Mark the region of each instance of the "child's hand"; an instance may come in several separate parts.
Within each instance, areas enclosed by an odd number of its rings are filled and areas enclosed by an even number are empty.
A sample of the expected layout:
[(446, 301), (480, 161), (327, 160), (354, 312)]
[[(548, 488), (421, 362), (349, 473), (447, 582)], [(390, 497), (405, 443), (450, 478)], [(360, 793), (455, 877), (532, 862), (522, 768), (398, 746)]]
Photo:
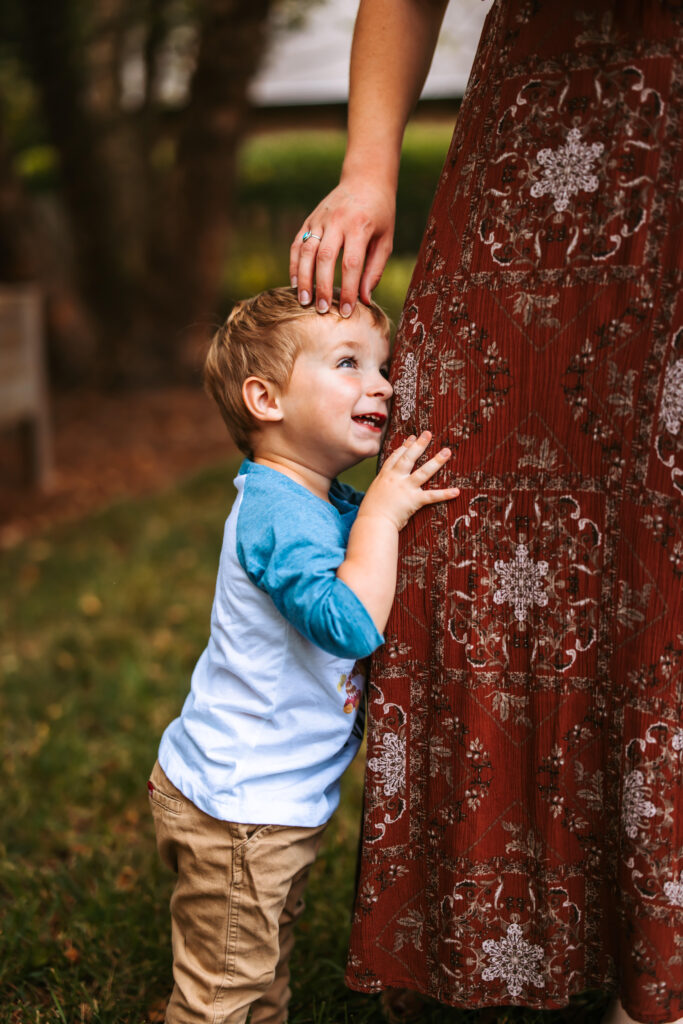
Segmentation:
[(413, 472), (416, 461), (426, 450), (433, 436), (426, 430), (417, 439), (412, 435), (387, 458), (377, 476), (370, 486), (359, 508), (358, 516), (379, 516), (390, 520), (399, 531), (405, 526), (411, 516), (419, 509), (427, 505), (456, 498), (461, 493), (458, 487), (424, 490), (423, 485), (435, 475), (451, 457), (451, 450), (444, 448)]
[(425, 451), (431, 440), (430, 432), (423, 432), (419, 438), (411, 436), (386, 460), (362, 501), (355, 521), (350, 532), (346, 557), (336, 574), (357, 596), (371, 616), (378, 630), (382, 632), (386, 624), (395, 593), (399, 538), (399, 532), (415, 512), (423, 506), (456, 498), (461, 491), (456, 487), (423, 491), (423, 486), (451, 457), (450, 449), (443, 449), (418, 469), (414, 469), (416, 461)]

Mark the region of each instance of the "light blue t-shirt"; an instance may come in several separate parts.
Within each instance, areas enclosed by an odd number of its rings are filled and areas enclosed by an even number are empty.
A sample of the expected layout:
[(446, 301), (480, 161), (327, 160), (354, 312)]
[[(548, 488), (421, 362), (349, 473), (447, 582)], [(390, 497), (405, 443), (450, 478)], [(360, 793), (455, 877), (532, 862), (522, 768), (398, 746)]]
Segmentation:
[(328, 820), (338, 804), (340, 776), (358, 751), (362, 730), (356, 722), (363, 689), (363, 676), (356, 664), (384, 641), (357, 596), (337, 576), (362, 494), (334, 482), (329, 504), (280, 472), (245, 459), (235, 481), (238, 494), (225, 526), (208, 644), (193, 672), (190, 691), (180, 716), (169, 725), (160, 742), (159, 761), (168, 778), (197, 806), (217, 819), (247, 823), (316, 827)]

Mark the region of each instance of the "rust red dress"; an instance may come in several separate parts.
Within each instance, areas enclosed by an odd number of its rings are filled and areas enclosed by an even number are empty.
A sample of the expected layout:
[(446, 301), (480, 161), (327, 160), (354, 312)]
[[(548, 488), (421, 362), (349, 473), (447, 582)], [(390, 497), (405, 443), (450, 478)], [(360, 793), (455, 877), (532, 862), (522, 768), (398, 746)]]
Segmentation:
[(681, 298), (681, 4), (654, 0), (496, 0), (490, 11), (404, 309), (393, 368), (395, 399), (387, 451), (408, 433), (428, 428), (455, 452), (447, 474), (463, 487), (460, 499), (416, 515), (402, 534), (398, 591), (384, 646), (373, 664), (362, 863), (347, 976), (350, 987), (371, 992), (389, 986), (408, 987), (461, 1007), (515, 1004), (552, 1009), (586, 988), (618, 991), (629, 1014), (641, 1021), (666, 1022), (683, 1014), (683, 818), (681, 812), (683, 657), (683, 302)]

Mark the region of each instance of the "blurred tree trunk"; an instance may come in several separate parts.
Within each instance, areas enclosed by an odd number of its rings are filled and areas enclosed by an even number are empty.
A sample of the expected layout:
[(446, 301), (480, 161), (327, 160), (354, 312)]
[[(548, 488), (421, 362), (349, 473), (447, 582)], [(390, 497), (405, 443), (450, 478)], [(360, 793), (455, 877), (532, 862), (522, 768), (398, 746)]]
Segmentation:
[[(172, 239), (166, 238), (161, 252), (157, 247), (152, 262), (165, 274), (160, 292), (164, 297), (168, 329), (191, 359), (196, 347), (216, 325), (217, 303), (230, 229), (238, 147), (248, 120), (247, 85), (257, 68), (264, 49), (266, 21), (272, 0), (208, 0), (203, 4), (196, 71), (194, 75), (189, 103), (183, 113), (177, 136), (177, 169), (173, 198), (176, 214)], [(161, 353), (168, 345), (168, 333), (160, 337)], [(161, 230), (157, 238), (165, 237)]]
[(81, 298), (74, 289), (74, 283), (65, 269), (59, 246), (55, 245), (55, 233), (38, 207), (26, 193), (21, 181), (13, 170), (11, 156), (4, 138), (0, 121), (0, 281), (15, 284), (40, 281), (45, 297), (52, 335), (58, 340), (58, 359), (53, 361), (53, 368), (62, 379), (69, 379), (71, 367), (88, 365), (93, 359), (93, 331)]
[(3, 126), (0, 121), (0, 280), (12, 283), (34, 280), (39, 275), (38, 244), (31, 206), (19, 180), (13, 170), (2, 130)]
[(190, 255), (186, 269), (195, 316), (202, 317), (215, 313), (215, 267), (222, 262), (230, 221), (229, 206), (235, 183), (236, 151), (248, 117), (246, 87), (258, 65), (265, 41), (264, 28), (271, 0), (212, 0), (204, 22), (191, 100), (185, 113), (180, 145), (179, 161), (182, 178), (182, 198), (181, 251)]
[[(122, 278), (118, 229), (112, 206), (112, 190), (107, 168), (102, 166), (98, 141), (98, 126), (86, 106), (86, 84), (82, 50), (79, 44), (76, 11), (71, 0), (53, 0), (48, 5), (36, 0), (24, 0), (26, 53), (39, 92), (48, 133), (59, 155), (61, 193), (71, 232), (77, 270), (77, 282), (86, 306), (92, 314), (92, 329), (96, 334), (91, 347), (94, 363), (100, 363), (100, 353), (105, 353), (101, 372), (107, 377), (111, 371), (112, 347), (125, 331), (126, 284)], [(89, 377), (96, 371), (94, 365), (81, 368)]]
[[(159, 97), (164, 51), (181, 7), (176, 0), (93, 0), (88, 6), (77, 0), (22, 0), (24, 55), (40, 96), (45, 125), (60, 160), (60, 190), (70, 229), (77, 285), (92, 333), (90, 346), (78, 346), (80, 365), (69, 369), (88, 381), (111, 385), (177, 379), (187, 375), (196, 335), (207, 336), (216, 318), (221, 274), (227, 247), (237, 151), (248, 115), (247, 87), (263, 53), (267, 15), (273, 0), (196, 0), (180, 12), (196, 29), (196, 60), (184, 109), (174, 110)], [(132, 62), (126, 48), (142, 36), (141, 56), (144, 96), (127, 109), (122, 102), (122, 74)]]

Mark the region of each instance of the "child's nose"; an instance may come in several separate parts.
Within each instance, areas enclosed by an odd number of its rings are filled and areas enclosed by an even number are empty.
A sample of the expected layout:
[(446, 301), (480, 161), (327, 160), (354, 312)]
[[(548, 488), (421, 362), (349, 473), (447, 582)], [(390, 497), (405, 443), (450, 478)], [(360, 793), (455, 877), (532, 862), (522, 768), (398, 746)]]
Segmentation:
[(393, 388), (389, 380), (382, 374), (378, 373), (370, 389), (371, 393), (388, 400), (393, 395)]

